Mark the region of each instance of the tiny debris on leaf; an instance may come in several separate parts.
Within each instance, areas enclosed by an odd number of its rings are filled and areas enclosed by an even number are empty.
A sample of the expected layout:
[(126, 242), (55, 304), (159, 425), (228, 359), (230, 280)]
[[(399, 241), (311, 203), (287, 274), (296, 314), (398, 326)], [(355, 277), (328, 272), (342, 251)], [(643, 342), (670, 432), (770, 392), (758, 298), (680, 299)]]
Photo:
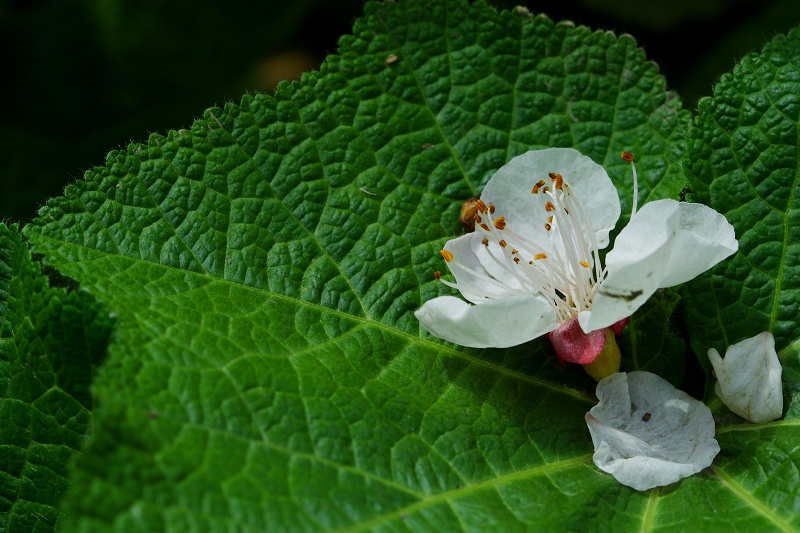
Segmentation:
[(385, 62), (388, 66), (394, 63), (398, 60), (398, 56), (396, 54), (392, 53), (386, 57)]

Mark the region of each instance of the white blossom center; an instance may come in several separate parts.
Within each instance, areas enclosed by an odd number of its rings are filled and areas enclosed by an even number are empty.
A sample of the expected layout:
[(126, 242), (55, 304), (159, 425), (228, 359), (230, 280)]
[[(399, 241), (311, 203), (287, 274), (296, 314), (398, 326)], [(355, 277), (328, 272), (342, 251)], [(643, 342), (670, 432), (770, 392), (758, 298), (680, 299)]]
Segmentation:
[[(543, 179), (534, 184), (531, 194), (547, 196), (541, 220), (550, 241), (543, 245), (523, 236), (528, 232), (512, 230), (513, 221), (508, 222), (492, 203), (487, 205), (481, 200), (476, 201), (475, 232), (483, 236), (482, 243), (486, 249), (478, 254), (485, 266), (485, 272), (479, 271), (460, 261), (457, 255), (444, 248), (441, 253), (456, 278), (476, 281), (465, 286), (465, 280), (458, 283), (441, 280), (447, 285), (466, 293), (482, 295), (486, 299), (501, 299), (513, 294), (543, 295), (548, 301), (559, 322), (564, 323), (575, 317), (579, 312), (591, 309), (593, 299), (606, 272), (601, 263), (594, 229), (581, 202), (561, 174), (549, 172), (550, 183)], [(467, 276), (459, 276), (459, 270)]]

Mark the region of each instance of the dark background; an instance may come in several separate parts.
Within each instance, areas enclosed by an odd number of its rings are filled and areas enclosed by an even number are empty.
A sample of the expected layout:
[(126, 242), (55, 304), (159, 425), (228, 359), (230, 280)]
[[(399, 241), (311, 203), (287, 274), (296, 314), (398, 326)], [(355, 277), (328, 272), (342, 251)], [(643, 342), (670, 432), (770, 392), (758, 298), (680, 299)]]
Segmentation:
[[(297, 78), (301, 72), (315, 68), (328, 53), (335, 53), (339, 36), (350, 31), (353, 20), (362, 14), (363, 0), (288, 0), (284, 1), (218, 0), (0, 0), (0, 189), (0, 220), (28, 222), (47, 198), (61, 194), (64, 186), (80, 178), (86, 169), (103, 163), (107, 151), (146, 140), (149, 133), (188, 127), (206, 108), (239, 99), (244, 92), (271, 92), (278, 80)], [(713, 83), (745, 53), (759, 49), (771, 36), (800, 24), (800, 2), (794, 0), (543, 0), (524, 3), (534, 13), (543, 12), (555, 20), (568, 19), (592, 28), (632, 34), (662, 70), (671, 88), (677, 90), (687, 107), (694, 108), (698, 98), (710, 94)], [(498, 7), (511, 7), (523, 1), (492, 1)]]

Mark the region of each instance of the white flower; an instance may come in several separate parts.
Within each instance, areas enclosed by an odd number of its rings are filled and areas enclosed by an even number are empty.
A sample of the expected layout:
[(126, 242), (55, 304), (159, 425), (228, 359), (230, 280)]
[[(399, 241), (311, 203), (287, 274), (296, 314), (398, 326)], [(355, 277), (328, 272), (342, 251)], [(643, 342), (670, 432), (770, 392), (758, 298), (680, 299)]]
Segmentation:
[(768, 422), (781, 417), (783, 409), (782, 380), (781, 382), (782, 368), (777, 356), (773, 335), (769, 332), (765, 332), (728, 347), (723, 360), (714, 348), (708, 350), (709, 359), (719, 380), (716, 386), (716, 393), (727, 407), (740, 416), (754, 423)]
[(707, 406), (674, 387), (657, 375), (647, 372), (615, 373), (599, 382), (596, 391), (599, 403), (587, 412), (586, 419), (595, 450), (593, 459), (598, 468), (613, 475), (620, 483), (638, 490), (647, 490), (654, 487), (668, 485), (710, 466), (720, 448), (714, 437), (715, 427), (713, 416)]
[(664, 200), (651, 202), (635, 213), (616, 239), (614, 249), (607, 254), (604, 268), (598, 252), (609, 244), (609, 235), (621, 214), (617, 191), (603, 168), (573, 149), (552, 148), (528, 152), (511, 160), (489, 180), (479, 200), (475, 231), (447, 242), (441, 253), (457, 282), (441, 281), (459, 290), (467, 302), (449, 295), (428, 300), (415, 314), (425, 328), (434, 335), (457, 344), (474, 347), (506, 347), (521, 344), (542, 335), (549, 335), (561, 360), (586, 364), (592, 362), (606, 343), (604, 329), (613, 325), (619, 331), (625, 320), (659, 288), (674, 286), (689, 280), (736, 251), (737, 245), (733, 228), (722, 215), (703, 205)]

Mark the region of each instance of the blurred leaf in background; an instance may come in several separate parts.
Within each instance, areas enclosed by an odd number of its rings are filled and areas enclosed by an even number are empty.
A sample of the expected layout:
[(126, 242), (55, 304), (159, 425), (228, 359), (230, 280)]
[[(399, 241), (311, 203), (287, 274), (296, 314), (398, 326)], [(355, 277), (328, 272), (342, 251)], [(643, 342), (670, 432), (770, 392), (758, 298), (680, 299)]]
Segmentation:
[[(277, 80), (294, 78), (318, 65), (327, 54), (336, 52), (338, 36), (346, 34), (363, 7), (360, 0), (300, 0), (293, 2), (234, 0), (227, 2), (210, 0), (159, 2), (152, 0), (0, 0), (0, 67), (5, 81), (0, 105), (0, 218), (28, 222), (48, 197), (60, 195), (65, 185), (81, 177), (84, 170), (101, 163), (108, 150), (146, 139), (149, 133), (188, 126), (208, 106), (239, 100), (244, 92), (271, 92)], [(687, 0), (582, 0), (531, 2), (496, 0), (495, 5), (507, 8), (522, 3), (553, 18), (634, 35), (690, 109), (700, 96), (709, 95), (718, 76), (732, 67), (734, 61), (749, 51), (759, 49), (772, 35), (800, 24), (800, 5), (793, 0), (716, 0), (704, 3)]]

